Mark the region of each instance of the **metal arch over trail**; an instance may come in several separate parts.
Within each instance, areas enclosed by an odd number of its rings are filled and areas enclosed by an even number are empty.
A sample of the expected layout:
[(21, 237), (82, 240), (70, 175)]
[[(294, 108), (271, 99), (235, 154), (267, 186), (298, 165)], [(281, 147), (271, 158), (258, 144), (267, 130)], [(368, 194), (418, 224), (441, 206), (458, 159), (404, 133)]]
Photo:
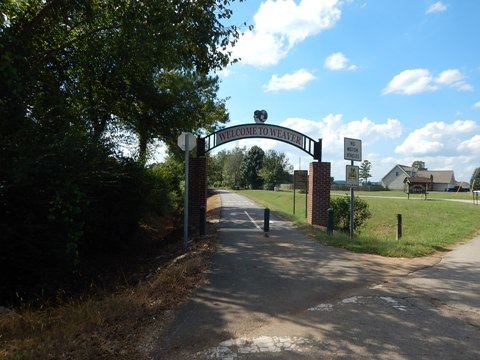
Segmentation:
[(192, 168), (190, 174), (192, 181), (190, 185), (191, 189), (190, 194), (195, 197), (189, 204), (189, 212), (195, 215), (188, 217), (192, 219), (200, 219), (201, 208), (205, 210), (207, 194), (207, 159), (205, 153), (219, 146), (233, 141), (251, 138), (265, 138), (280, 141), (294, 146), (311, 155), (315, 161), (311, 162), (309, 168), (308, 195), (308, 212), (307, 216), (309, 224), (327, 226), (327, 211), (330, 205), (331, 162), (322, 162), (322, 138), (317, 141), (299, 132), (288, 128), (275, 125), (268, 125), (260, 122), (266, 120), (267, 116), (266, 110), (261, 111), (255, 111), (255, 118), (257, 122), (257, 113), (261, 113), (259, 117), (260, 123), (240, 125), (222, 129), (203, 137), (197, 137), (197, 157), (191, 159), (190, 164)]
[(222, 129), (212, 133), (203, 138), (197, 138), (197, 155), (202, 156), (207, 152), (219, 146), (229, 142), (249, 138), (266, 138), (284, 142), (300, 149), (312, 156), (316, 160), (321, 161), (322, 149), (322, 139), (316, 141), (309, 137), (301, 133), (291, 129), (275, 125), (259, 124), (244, 124)]

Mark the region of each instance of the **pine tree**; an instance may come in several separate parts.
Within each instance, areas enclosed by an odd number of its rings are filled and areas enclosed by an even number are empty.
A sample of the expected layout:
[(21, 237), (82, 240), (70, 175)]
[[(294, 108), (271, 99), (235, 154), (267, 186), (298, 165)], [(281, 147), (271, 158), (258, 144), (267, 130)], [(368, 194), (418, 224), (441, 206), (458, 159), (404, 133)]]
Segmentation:
[(363, 160), (360, 166), (359, 173), (359, 177), (364, 180), (364, 183), (367, 183), (369, 178), (371, 177), (370, 171), (372, 165), (370, 161), (366, 160)]

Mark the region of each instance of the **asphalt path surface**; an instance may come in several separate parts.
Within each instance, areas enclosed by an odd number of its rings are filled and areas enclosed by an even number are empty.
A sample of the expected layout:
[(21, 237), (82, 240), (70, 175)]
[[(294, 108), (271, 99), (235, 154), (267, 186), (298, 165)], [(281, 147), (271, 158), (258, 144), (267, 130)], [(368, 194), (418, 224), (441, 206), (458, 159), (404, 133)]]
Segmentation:
[(341, 249), (324, 246), (306, 237), (293, 228), (290, 223), (271, 216), (269, 237), (265, 237), (262, 229), (264, 209), (235, 193), (221, 192), (222, 212), (219, 227), (219, 246), (206, 285), (196, 291), (190, 299), (178, 310), (173, 321), (156, 343), (152, 355), (152, 359), (371, 359), (480, 359), (480, 238), (474, 239), (445, 255), (413, 259), (386, 258), (367, 254), (355, 254)]

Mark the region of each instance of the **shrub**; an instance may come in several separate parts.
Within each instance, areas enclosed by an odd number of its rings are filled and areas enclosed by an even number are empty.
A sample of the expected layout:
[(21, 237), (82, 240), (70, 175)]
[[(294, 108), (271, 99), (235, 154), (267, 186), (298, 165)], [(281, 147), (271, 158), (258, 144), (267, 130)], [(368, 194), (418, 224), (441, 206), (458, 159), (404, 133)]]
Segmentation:
[[(339, 230), (343, 231), (348, 232), (350, 228), (350, 196), (334, 197), (330, 203), (333, 210), (334, 223), (334, 227)], [(358, 197), (354, 197), (354, 230), (359, 230), (371, 216), (371, 213), (369, 209), (369, 205), (363, 200)]]
[(147, 214), (163, 215), (167, 213), (176, 214), (182, 209), (183, 204), (184, 182), (184, 172), (181, 162), (176, 162), (172, 159), (168, 159), (163, 163), (159, 163), (154, 165), (147, 169), (146, 190), (145, 208), (144, 211)]
[(268, 182), (263, 184), (263, 188), (264, 190), (273, 191), (275, 187), (275, 184), (273, 183)]
[(102, 253), (108, 254), (129, 246), (140, 216), (143, 199), (139, 190), (142, 186), (144, 169), (132, 161), (114, 157), (108, 147), (94, 142), (85, 134), (72, 132), (57, 136), (46, 133), (40, 133), (45, 136), (32, 137), (27, 147), (19, 144), (16, 156), (1, 153), (1, 158), (7, 165), (0, 173), (0, 300), (14, 301), (17, 294), (41, 292), (48, 296), (49, 292), (54, 293), (58, 282), (72, 283), (71, 278), (91, 255)]

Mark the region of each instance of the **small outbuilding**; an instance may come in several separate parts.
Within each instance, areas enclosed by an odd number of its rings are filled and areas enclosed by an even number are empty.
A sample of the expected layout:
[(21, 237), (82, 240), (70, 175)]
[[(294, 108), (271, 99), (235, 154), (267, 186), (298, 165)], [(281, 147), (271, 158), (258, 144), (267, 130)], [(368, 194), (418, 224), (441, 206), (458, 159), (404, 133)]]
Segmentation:
[(423, 194), (426, 201), (428, 192), (432, 189), (433, 183), (433, 177), (420, 177), (416, 176), (414, 177), (406, 177), (404, 180), (405, 187), (405, 191), (409, 199), (410, 194)]

